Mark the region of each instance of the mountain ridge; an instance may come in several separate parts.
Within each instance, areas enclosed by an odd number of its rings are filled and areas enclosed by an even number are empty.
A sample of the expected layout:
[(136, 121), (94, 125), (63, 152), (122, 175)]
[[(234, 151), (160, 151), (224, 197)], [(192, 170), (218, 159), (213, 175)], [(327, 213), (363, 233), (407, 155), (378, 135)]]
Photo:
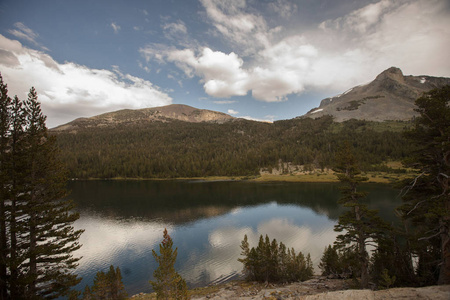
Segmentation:
[[(386, 121), (408, 121), (418, 114), (415, 111), (415, 100), (429, 90), (450, 84), (450, 78), (424, 75), (415, 76), (411, 75), (404, 76), (402, 70), (396, 67), (392, 67), (380, 73), (371, 83), (356, 86), (336, 96), (323, 99), (318, 107), (312, 109), (305, 114), (294, 118), (311, 118), (315, 119), (330, 114), (337, 123), (352, 119), (381, 122)], [(172, 104), (166, 106), (137, 109), (126, 109), (110, 112), (87, 118), (79, 118), (51, 129), (53, 132), (74, 131), (87, 128), (109, 127), (118, 125), (137, 124), (149, 124), (155, 122), (161, 122), (182, 121), (194, 123), (216, 123), (221, 124), (239, 119), (224, 113), (211, 110), (197, 108), (182, 104)]]
[(106, 113), (87, 118), (79, 118), (67, 123), (51, 129), (53, 131), (67, 131), (76, 130), (80, 128), (99, 127), (104, 127), (114, 125), (122, 125), (131, 123), (158, 122), (167, 122), (175, 120), (196, 123), (204, 122), (217, 123), (223, 123), (237, 119), (225, 113), (204, 109), (200, 109), (182, 104), (172, 104), (166, 106), (138, 109), (124, 109)]
[(315, 118), (325, 115), (329, 115), (333, 116), (335, 121), (340, 122), (351, 119), (355, 119), (371, 121), (380, 121), (395, 120), (406, 121), (412, 119), (416, 114), (414, 101), (424, 93), (432, 89), (441, 87), (450, 84), (450, 78), (442, 77), (436, 77), (425, 75), (414, 76), (412, 75), (404, 76), (402, 70), (396, 67), (392, 67), (380, 73), (372, 82), (367, 84), (356, 86), (339, 95), (332, 97), (323, 99), (320, 103), (319, 107), (313, 108), (304, 115), (296, 118), (302, 118), (306, 117)]

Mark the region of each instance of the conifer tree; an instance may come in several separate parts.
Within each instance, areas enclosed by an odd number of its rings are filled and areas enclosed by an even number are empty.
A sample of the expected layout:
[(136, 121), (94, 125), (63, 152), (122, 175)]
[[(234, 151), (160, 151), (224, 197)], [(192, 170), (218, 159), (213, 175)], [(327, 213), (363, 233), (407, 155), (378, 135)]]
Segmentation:
[(83, 300), (95, 299), (104, 300), (120, 300), (128, 298), (124, 286), (119, 266), (116, 269), (111, 265), (108, 272), (106, 273), (102, 271), (97, 272), (93, 282), (93, 287), (86, 286), (83, 295)]
[(289, 249), (282, 243), (279, 244), (274, 238), (271, 243), (268, 236), (264, 237), (260, 235), (258, 246), (250, 249), (247, 236), (245, 235), (241, 245), (242, 252), (241, 253), (244, 257), (237, 260), (244, 264), (244, 272), (247, 280), (262, 282), (287, 282), (302, 281), (310, 279), (313, 274), (313, 268), (311, 259), (309, 254), (305, 257), (301, 252), (297, 255), (294, 249)]
[(74, 207), (72, 201), (62, 200), (66, 195), (65, 187), (67, 180), (64, 169), (58, 159), (58, 151), (55, 138), (48, 135), (45, 123), (46, 118), (42, 113), (35, 89), (32, 88), (25, 103), (26, 119), (27, 163), (27, 176), (26, 180), (27, 200), (26, 211), (29, 217), (27, 231), (28, 240), (26, 242), (27, 248), (24, 255), (27, 260), (25, 275), (27, 282), (27, 294), (31, 297), (38, 295), (52, 298), (68, 293), (71, 286), (75, 285), (81, 280), (71, 271), (77, 267), (78, 258), (74, 258), (72, 253), (82, 246), (77, 242), (82, 230), (75, 231), (72, 226), (73, 222), (79, 218), (79, 214), (70, 212)]
[(28, 100), (24, 102), (15, 97), (11, 100), (7, 95), (7, 89), (0, 75), (0, 139), (1, 148), (0, 156), (0, 299), (16, 299), (55, 298), (69, 294), (70, 288), (80, 281), (72, 271), (76, 267), (78, 259), (72, 256), (72, 252), (79, 248), (78, 238), (82, 231), (74, 231), (72, 224), (79, 216), (71, 212), (73, 206), (71, 202), (64, 200), (66, 179), (64, 170), (58, 160), (58, 149), (53, 138), (48, 136), (45, 124), (45, 116), (42, 114), (35, 89), (31, 88)]
[(6, 210), (6, 202), (9, 198), (8, 191), (8, 171), (7, 167), (8, 161), (7, 157), (9, 152), (8, 145), (10, 133), (11, 117), (10, 115), (12, 100), (8, 95), (7, 85), (3, 81), (1, 74), (0, 75), (0, 181), (1, 187), (0, 194), (0, 299), (6, 299), (8, 294), (7, 285), (7, 264), (8, 244), (6, 222), (7, 215)]
[(420, 115), (415, 119), (415, 125), (413, 129), (406, 133), (407, 138), (419, 148), (406, 160), (406, 165), (419, 170), (420, 174), (413, 179), (404, 182), (403, 199), (405, 203), (401, 209), (404, 219), (412, 221), (415, 227), (413, 239), (414, 251), (419, 258), (418, 275), (427, 283), (450, 284), (450, 141), (450, 86), (447, 85), (439, 89), (431, 90), (416, 100), (417, 111)]
[(367, 180), (367, 178), (362, 176), (349, 142), (345, 141), (336, 156), (336, 166), (334, 170), (337, 174), (338, 178), (343, 185), (341, 189), (342, 196), (338, 203), (350, 209), (342, 214), (339, 218), (338, 224), (335, 227), (335, 231), (346, 233), (338, 235), (335, 245), (339, 248), (348, 248), (357, 253), (361, 274), (361, 286), (366, 289), (369, 284), (369, 256), (365, 246), (377, 239), (377, 237), (388, 227), (377, 214), (377, 211), (368, 209), (366, 205), (360, 201), (366, 194), (357, 190), (359, 184)]
[(155, 281), (149, 281), (157, 295), (157, 299), (162, 299), (166, 300), (171, 299), (189, 299), (187, 292), (187, 287), (185, 281), (175, 270), (175, 264), (177, 256), (177, 248), (173, 249), (173, 241), (165, 228), (163, 235), (163, 240), (159, 247), (159, 256), (155, 250), (152, 250), (153, 256), (158, 263), (158, 267), (154, 272)]

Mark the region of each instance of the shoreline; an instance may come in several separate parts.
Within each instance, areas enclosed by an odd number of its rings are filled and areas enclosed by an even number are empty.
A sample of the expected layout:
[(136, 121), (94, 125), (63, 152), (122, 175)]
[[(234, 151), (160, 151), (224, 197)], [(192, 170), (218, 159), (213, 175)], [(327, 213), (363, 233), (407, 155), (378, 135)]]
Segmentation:
[[(316, 275), (311, 279), (306, 281), (282, 284), (268, 284), (238, 280), (222, 284), (196, 288), (189, 291), (190, 299), (197, 300), (204, 300), (211, 299), (215, 300), (236, 299), (243, 299), (247, 300), (254, 299), (309, 300), (348, 300), (371, 299), (422, 299), (447, 300), (450, 295), (450, 285), (438, 285), (422, 287), (400, 287), (376, 290), (364, 289), (356, 289), (355, 282), (351, 279), (331, 279), (324, 276)], [(156, 300), (156, 293), (140, 293), (129, 297), (128, 299), (139, 300)]]
[[(327, 172), (313, 172), (309, 173), (281, 175), (267, 174), (247, 176), (218, 176), (196, 177), (155, 178), (128, 178), (124, 177), (104, 178), (88, 178), (84, 179), (74, 178), (69, 179), (69, 181), (94, 181), (98, 180), (123, 181), (190, 181), (205, 182), (242, 181), (262, 183), (278, 182), (295, 183), (335, 183), (339, 182), (335, 174), (329, 171)], [(369, 179), (363, 183), (373, 183), (390, 184), (409, 177), (414, 173), (406, 173), (402, 174), (381, 172), (368, 172), (362, 174)]]

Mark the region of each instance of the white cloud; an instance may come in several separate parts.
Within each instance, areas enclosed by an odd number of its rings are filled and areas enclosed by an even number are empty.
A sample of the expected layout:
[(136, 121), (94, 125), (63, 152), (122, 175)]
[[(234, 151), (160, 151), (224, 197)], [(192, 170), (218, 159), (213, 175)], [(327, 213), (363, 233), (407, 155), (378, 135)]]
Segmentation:
[(224, 1), (220, 0), (201, 0), (201, 2), (205, 8), (207, 16), (212, 22), (217, 31), (243, 51), (247, 53), (252, 53), (256, 49), (267, 46), (269, 43), (267, 34), (268, 34), (267, 24), (262, 16), (245, 12), (247, 6), (245, 0), (228, 0)]
[(9, 33), (20, 39), (26, 40), (39, 47), (44, 50), (48, 50), (47, 48), (41, 45), (37, 42), (39, 35), (31, 29), (29, 28), (24, 24), (20, 22), (17, 22), (13, 25), (17, 28), (8, 30)]
[(228, 109), (227, 113), (228, 111), (228, 114), (235, 115), (239, 114), (239, 112), (232, 109)]
[(175, 50), (167, 54), (167, 60), (175, 63), (184, 71), (187, 76), (191, 77), (195, 74), (201, 77), (204, 84), (204, 89), (207, 94), (216, 97), (228, 97), (236, 95), (245, 95), (248, 90), (247, 84), (248, 82), (248, 75), (246, 71), (242, 69), (243, 61), (234, 53), (226, 54), (219, 51), (213, 51), (208, 48), (204, 48), (200, 55), (196, 56), (193, 51), (188, 49), (182, 50)]
[(213, 101), (213, 103), (218, 104), (233, 104), (237, 102), (238, 101), (232, 100), (215, 100), (217, 101)]
[[(317, 28), (303, 32), (297, 30), (286, 36), (287, 31), (280, 27), (269, 28), (264, 19), (248, 8), (246, 1), (232, 0), (227, 1), (209, 0), (201, 0), (207, 16), (219, 34), (231, 42), (236, 51), (227, 53), (206, 47), (199, 50), (193, 47), (178, 49), (156, 45), (150, 45), (140, 50), (148, 61), (153, 60), (163, 63), (168, 61), (173, 63), (189, 77), (198, 76), (207, 94), (214, 97), (223, 98), (246, 95), (249, 91), (255, 99), (268, 102), (285, 101), (289, 95), (300, 94), (309, 89), (324, 89), (338, 91), (373, 80), (378, 73), (392, 66), (400, 67), (405, 74), (441, 76), (449, 76), (450, 63), (447, 58), (450, 45), (450, 20), (444, 1), (440, 0), (383, 0), (368, 5), (339, 18), (322, 22)], [(290, 4), (282, 0), (281, 4)], [(279, 37), (273, 36), (276, 31)]]
[(115, 34), (116, 34), (120, 31), (121, 27), (122, 26), (117, 25), (117, 24), (113, 22), (112, 21), (111, 26), (113, 29)]
[(187, 29), (183, 21), (179, 20), (177, 21), (179, 22), (171, 23), (167, 23), (162, 26), (163, 29), (167, 36), (171, 36), (169, 37), (175, 36), (179, 34), (185, 34), (187, 33)]
[[(450, 45), (450, 20), (445, 1), (435, 0), (428, 1), (420, 0), (407, 0), (401, 1), (383, 0), (364, 7), (338, 19), (326, 21), (319, 25), (322, 32), (315, 32), (316, 36), (321, 38), (315, 42), (322, 42), (320, 55), (314, 63), (314, 71), (311, 75), (311, 80), (319, 85), (328, 84), (341, 87), (340, 89), (371, 80), (381, 71), (391, 66), (396, 66), (401, 68), (405, 74), (441, 76), (449, 76), (450, 64), (447, 58)], [(332, 43), (322, 43), (326, 40)]]
[(128, 74), (122, 74), (116, 67), (114, 71), (94, 69), (68, 62), (61, 64), (55, 61), (45, 53), (24, 47), (17, 41), (12, 40), (0, 35), (0, 48), (2, 55), (8, 59), (0, 59), (0, 63), (2, 75), (8, 86), (10, 95), (17, 94), (20, 99), (25, 99), (30, 88), (30, 84), (36, 88), (44, 112), (48, 117), (48, 126), (52, 127), (72, 120), (81, 116), (92, 116), (103, 112), (126, 108), (140, 108), (167, 105), (172, 103), (172, 98), (148, 81)]
[[(384, 14), (389, 13), (390, 9), (395, 5), (391, 0), (382, 0), (378, 2), (370, 4), (362, 8), (352, 12), (346, 16), (338, 18), (334, 20), (329, 20), (325, 21), (318, 26), (323, 29), (332, 28), (337, 30), (354, 31), (360, 33), (364, 33), (370, 29), (375, 25), (381, 21)], [(397, 1), (397, 4), (401, 2), (403, 1)]]
[(297, 12), (298, 6), (294, 3), (291, 2), (287, 0), (276, 0), (278, 1), (271, 2), (268, 4), (269, 8), (277, 13), (282, 17), (286, 19), (288, 19), (294, 14)]

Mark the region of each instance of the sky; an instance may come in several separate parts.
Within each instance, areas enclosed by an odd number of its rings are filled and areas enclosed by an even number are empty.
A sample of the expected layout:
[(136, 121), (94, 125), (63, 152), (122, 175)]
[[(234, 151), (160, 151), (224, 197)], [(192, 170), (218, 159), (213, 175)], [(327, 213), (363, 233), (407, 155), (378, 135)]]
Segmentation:
[(121, 109), (135, 109), (173, 104), (185, 104), (198, 108), (219, 111), (238, 117), (264, 121), (287, 119), (302, 115), (319, 104), (322, 99), (339, 94), (354, 86), (368, 83), (384, 70), (392, 66), (399, 67), (405, 75), (424, 75), (450, 77), (450, 1), (445, 0), (157, 0), (32, 0), (0, 0), (0, 72), (11, 96), (15, 95), (25, 100), (30, 87), (35, 87), (50, 129), (80, 117), (87, 117)]

